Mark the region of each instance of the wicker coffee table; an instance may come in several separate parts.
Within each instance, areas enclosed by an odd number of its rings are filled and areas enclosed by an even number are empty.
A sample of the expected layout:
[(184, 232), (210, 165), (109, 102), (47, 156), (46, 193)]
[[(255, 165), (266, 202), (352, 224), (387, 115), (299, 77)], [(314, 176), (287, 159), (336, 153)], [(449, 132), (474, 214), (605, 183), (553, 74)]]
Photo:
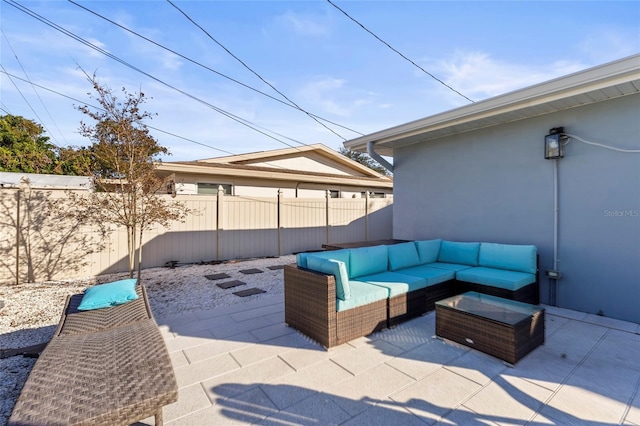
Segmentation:
[(469, 292), (436, 302), (436, 335), (478, 350), (499, 358), (511, 364), (515, 364), (523, 357), (544, 342), (544, 308), (524, 303), (473, 292)]

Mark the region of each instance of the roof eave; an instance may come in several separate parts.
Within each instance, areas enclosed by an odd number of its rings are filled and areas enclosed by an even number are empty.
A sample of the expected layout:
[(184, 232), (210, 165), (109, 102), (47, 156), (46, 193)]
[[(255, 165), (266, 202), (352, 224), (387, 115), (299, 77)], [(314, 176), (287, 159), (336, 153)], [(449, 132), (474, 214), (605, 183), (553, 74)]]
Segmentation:
[[(577, 97), (587, 93), (631, 82), (634, 93), (640, 92), (640, 55), (634, 55), (623, 59), (512, 92), (384, 130), (347, 141), (344, 146), (352, 150), (366, 152), (367, 142), (375, 142), (376, 151), (384, 155), (392, 155), (393, 148), (453, 134), (514, 121), (514, 112), (522, 110), (527, 112), (516, 119), (523, 119), (544, 113), (534, 107), (565, 99), (576, 99), (575, 105), (568, 102), (566, 109), (586, 104), (583, 98), (577, 103)], [(621, 93), (621, 97), (632, 93)], [(601, 99), (593, 98), (593, 102), (597, 102)]]

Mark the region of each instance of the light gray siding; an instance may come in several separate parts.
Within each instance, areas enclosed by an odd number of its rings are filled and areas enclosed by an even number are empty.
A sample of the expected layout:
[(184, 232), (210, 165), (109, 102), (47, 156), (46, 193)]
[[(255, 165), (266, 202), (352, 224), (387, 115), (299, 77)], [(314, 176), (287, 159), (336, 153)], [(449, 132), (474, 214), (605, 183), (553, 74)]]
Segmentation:
[[(553, 267), (553, 196), (554, 192), (553, 161), (543, 159), (543, 139), (550, 128), (563, 126), (566, 132), (591, 141), (628, 149), (640, 149), (640, 95), (631, 95), (577, 108), (396, 149), (394, 153), (394, 238), (407, 239), (441, 238), (462, 241), (487, 241), (507, 243), (534, 244), (538, 247), (541, 265), (541, 302), (548, 303), (549, 287), (543, 272)], [(640, 157), (639, 153), (623, 153), (589, 145), (573, 140), (565, 148), (565, 158), (559, 160), (559, 270), (564, 274), (558, 285), (557, 302), (559, 306), (640, 323)]]

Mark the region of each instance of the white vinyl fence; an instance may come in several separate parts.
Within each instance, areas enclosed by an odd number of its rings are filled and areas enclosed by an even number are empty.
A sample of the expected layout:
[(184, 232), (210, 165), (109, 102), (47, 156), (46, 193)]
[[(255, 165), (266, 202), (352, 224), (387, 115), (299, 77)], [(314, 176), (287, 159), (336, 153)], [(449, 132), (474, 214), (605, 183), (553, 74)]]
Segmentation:
[[(182, 223), (177, 222), (168, 228), (157, 226), (143, 235), (143, 268), (165, 266), (168, 262), (193, 263), (282, 255), (321, 248), (323, 244), (388, 239), (392, 238), (392, 199), (367, 198), (339, 199), (264, 197), (208, 196), (181, 195), (172, 199), (167, 195), (167, 199), (182, 202), (194, 212)], [(89, 224), (75, 224), (59, 215), (65, 209), (73, 209), (66, 201), (66, 193), (60, 190), (0, 189), (0, 284), (6, 284), (74, 278), (127, 271), (127, 242), (125, 229), (116, 229), (104, 239), (100, 236), (96, 226)]]

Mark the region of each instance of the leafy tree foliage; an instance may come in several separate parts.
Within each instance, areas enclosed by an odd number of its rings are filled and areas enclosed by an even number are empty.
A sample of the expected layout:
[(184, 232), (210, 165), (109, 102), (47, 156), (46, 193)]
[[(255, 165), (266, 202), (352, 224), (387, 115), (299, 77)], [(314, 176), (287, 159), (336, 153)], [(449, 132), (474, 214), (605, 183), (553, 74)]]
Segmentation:
[(89, 212), (88, 216), (107, 233), (109, 225), (126, 227), (128, 240), (129, 274), (131, 278), (136, 265), (139, 279), (142, 257), (142, 234), (156, 224), (169, 228), (171, 221), (183, 221), (190, 210), (181, 203), (167, 200), (157, 193), (167, 187), (167, 179), (159, 178), (155, 172), (161, 154), (169, 154), (168, 150), (160, 145), (149, 133), (145, 121), (152, 118), (151, 114), (140, 109), (146, 99), (143, 93), (129, 93), (123, 87), (121, 100), (107, 86), (99, 84), (95, 76), (88, 77), (95, 94), (88, 94), (102, 107), (98, 110), (86, 106), (78, 106), (79, 110), (92, 120), (93, 124), (81, 122), (80, 133), (93, 143), (88, 149), (91, 156), (92, 178), (96, 191), (85, 197), (70, 193), (82, 213)]
[(341, 147), (339, 152), (343, 155), (385, 176), (391, 176), (391, 174), (388, 170), (373, 159), (367, 154), (354, 151), (344, 147)]
[(20, 116), (4, 115), (0, 117), (0, 171), (25, 173), (48, 174), (86, 175), (90, 169), (90, 158), (86, 149), (60, 148), (49, 142), (49, 137), (45, 136), (44, 128), (34, 121)]

